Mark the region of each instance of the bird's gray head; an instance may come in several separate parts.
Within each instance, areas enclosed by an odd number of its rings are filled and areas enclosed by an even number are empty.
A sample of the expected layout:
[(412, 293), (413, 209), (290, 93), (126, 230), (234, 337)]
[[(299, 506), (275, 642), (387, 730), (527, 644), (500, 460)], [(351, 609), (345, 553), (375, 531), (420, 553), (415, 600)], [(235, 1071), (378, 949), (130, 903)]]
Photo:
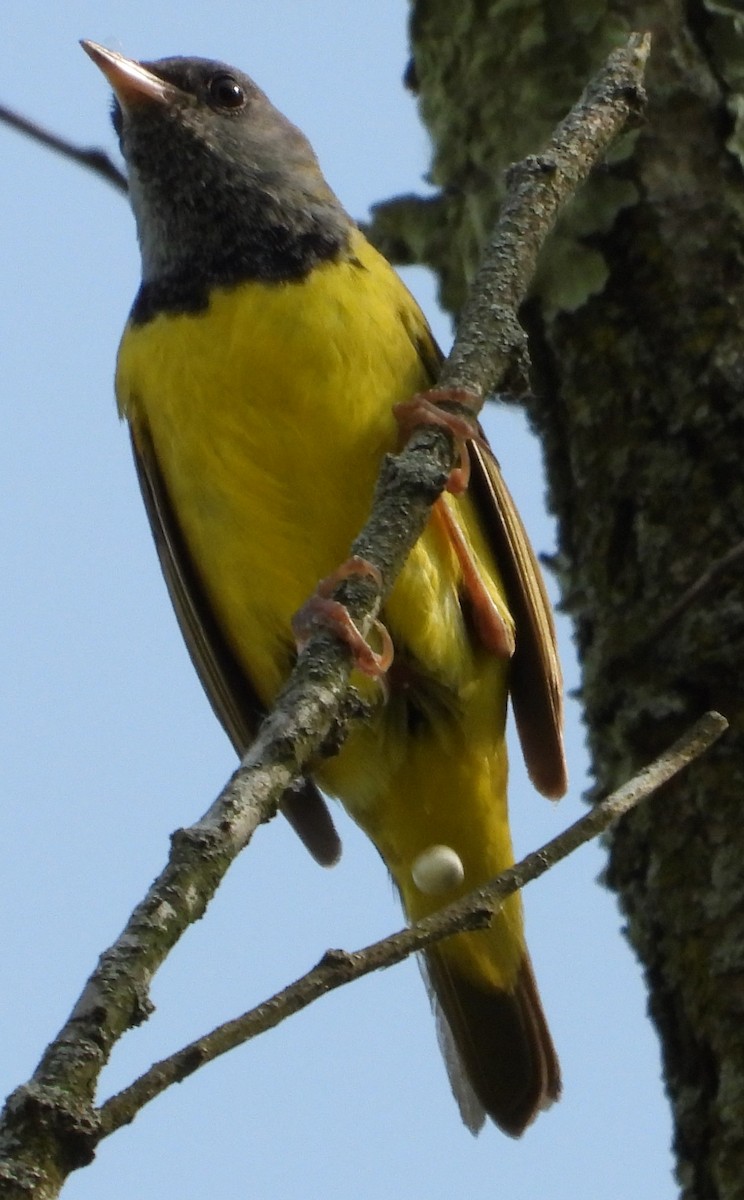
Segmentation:
[(351, 222), (322, 176), (315, 154), (305, 136), (277, 110), (248, 76), (220, 62), (196, 58), (172, 58), (140, 63), (86, 41), (82, 46), (105, 74), (115, 93), (113, 120), (128, 169), (131, 202), (136, 217), (145, 283), (160, 282), (191, 272), (192, 277), (209, 276), (205, 282), (236, 282), (247, 277), (278, 281), (300, 277), (318, 261), (339, 256), (347, 246)]

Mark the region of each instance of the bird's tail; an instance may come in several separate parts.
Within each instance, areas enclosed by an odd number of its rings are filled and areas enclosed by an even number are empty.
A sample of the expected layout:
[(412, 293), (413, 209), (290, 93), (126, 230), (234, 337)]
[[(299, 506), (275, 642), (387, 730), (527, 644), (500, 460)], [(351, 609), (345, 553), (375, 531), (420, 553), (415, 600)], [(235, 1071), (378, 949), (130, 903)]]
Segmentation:
[[(391, 778), (386, 778), (387, 760), (372, 744), (362, 760), (380, 771), (385, 786), (377, 786), (374, 805), (360, 805), (355, 814), (378, 848), (398, 887), (408, 921), (417, 922), (499, 875), (514, 862), (507, 812), (506, 748), (493, 732), (504, 711), (497, 706), (499, 681), (496, 670), (469, 704), (468, 715), (453, 726), (435, 725), (432, 738), (420, 733), (407, 741), (405, 757), (396, 764), (401, 745), (391, 736)], [(510, 1136), (519, 1136), (541, 1110), (559, 1097), (561, 1072), (541, 1004), (525, 942), (521, 896), (517, 893), (507, 897), (488, 928), (454, 935), (428, 949), (423, 960), (439, 1019), (440, 1032), (451, 1081), (466, 1124), (475, 1132), (487, 1115)]]
[(478, 979), (468, 967), (469, 954), (462, 954), (464, 941), (493, 937), (493, 930), (459, 935), (426, 952), (425, 969), (437, 1017), (439, 1037), (451, 1084), (465, 1124), (476, 1133), (487, 1115), (507, 1134), (519, 1137), (537, 1114), (559, 1097), (561, 1086), (559, 1062), (547, 1025), (528, 954), (524, 951), (511, 987), (496, 986), (485, 977)]

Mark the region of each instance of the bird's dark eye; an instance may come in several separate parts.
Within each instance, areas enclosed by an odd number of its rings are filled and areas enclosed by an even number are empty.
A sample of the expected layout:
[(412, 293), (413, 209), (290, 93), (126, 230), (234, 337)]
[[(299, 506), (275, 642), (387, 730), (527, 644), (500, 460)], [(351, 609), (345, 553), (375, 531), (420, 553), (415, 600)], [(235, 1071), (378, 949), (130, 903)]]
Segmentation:
[(221, 73), (212, 78), (208, 86), (208, 93), (210, 101), (217, 107), (228, 109), (235, 109), (240, 108), (246, 103), (246, 95), (244, 89), (235, 77), (227, 73)]

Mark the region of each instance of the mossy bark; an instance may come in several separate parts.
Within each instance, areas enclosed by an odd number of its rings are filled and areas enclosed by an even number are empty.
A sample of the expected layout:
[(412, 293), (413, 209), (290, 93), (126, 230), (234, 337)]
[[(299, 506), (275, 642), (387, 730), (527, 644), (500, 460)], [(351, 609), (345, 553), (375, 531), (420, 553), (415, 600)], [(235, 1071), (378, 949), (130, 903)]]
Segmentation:
[[(530, 416), (544, 443), (550, 504), (559, 522), (557, 569), (581, 654), (586, 720), (598, 789), (608, 790), (656, 753), (706, 707), (719, 708), (733, 725), (723, 743), (652, 803), (624, 819), (612, 839), (607, 880), (621, 897), (632, 943), (645, 965), (652, 1013), (662, 1041), (667, 1083), (674, 1112), (679, 1180), (687, 1200), (733, 1200), (744, 1195), (744, 753), (744, 554), (715, 567), (744, 537), (744, 197), (739, 120), (744, 108), (744, 20), (731, 2), (588, 3), (577, 0), (411, 0), (412, 63), (409, 75), (435, 146), (431, 177), (441, 192), (434, 200), (387, 206), (376, 221), (386, 249), (436, 266), (446, 307), (457, 311), (498, 203), (497, 182), (508, 163), (538, 149), (609, 50), (635, 29), (654, 34), (645, 125), (625, 137), (609, 163), (594, 174), (547, 247), (524, 318), (530, 334), (535, 395), (528, 400)], [(713, 579), (678, 612), (676, 602), (713, 567)]]

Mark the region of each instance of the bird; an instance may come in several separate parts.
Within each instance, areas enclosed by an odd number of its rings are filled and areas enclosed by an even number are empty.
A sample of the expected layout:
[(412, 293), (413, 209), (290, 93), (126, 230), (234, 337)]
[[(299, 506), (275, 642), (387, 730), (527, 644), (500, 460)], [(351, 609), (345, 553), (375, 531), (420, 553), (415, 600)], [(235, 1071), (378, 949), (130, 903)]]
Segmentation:
[[(349, 562), (349, 547), (368, 514), (381, 461), (398, 447), (403, 412), (417, 394), (430, 409), (442, 356), (418, 305), (389, 263), (373, 247), (327, 184), (310, 143), (246, 74), (224, 63), (190, 56), (138, 62), (88, 40), (81, 44), (114, 91), (112, 117), (125, 162), (143, 272), (118, 351), (115, 388), (120, 415), (127, 421), (139, 482), (172, 604), (201, 683), (238, 754), (243, 755), (297, 658), (297, 614), (333, 572), (367, 568)], [(283, 810), (316, 860), (331, 866), (341, 846), (325, 797), (334, 797), (372, 840), (398, 889), (408, 921), (418, 921), (497, 875), (513, 862), (507, 803), (506, 713), (510, 695), (529, 775), (539, 792), (555, 799), (566, 790), (561, 679), (552, 614), (537, 560), (483, 431), (461, 439), (469, 483), (444, 492), (383, 605), (381, 618), (394, 654), (382, 689), (369, 682), (367, 719), (356, 723), (336, 756), (313, 763), (301, 787), (283, 797)], [(521, 897), (510, 896), (488, 929), (455, 935), (425, 950), (423, 961), (450, 1081), (466, 1126), (477, 1133), (487, 1118), (515, 1138), (561, 1094), (560, 1069), (525, 942)]]

